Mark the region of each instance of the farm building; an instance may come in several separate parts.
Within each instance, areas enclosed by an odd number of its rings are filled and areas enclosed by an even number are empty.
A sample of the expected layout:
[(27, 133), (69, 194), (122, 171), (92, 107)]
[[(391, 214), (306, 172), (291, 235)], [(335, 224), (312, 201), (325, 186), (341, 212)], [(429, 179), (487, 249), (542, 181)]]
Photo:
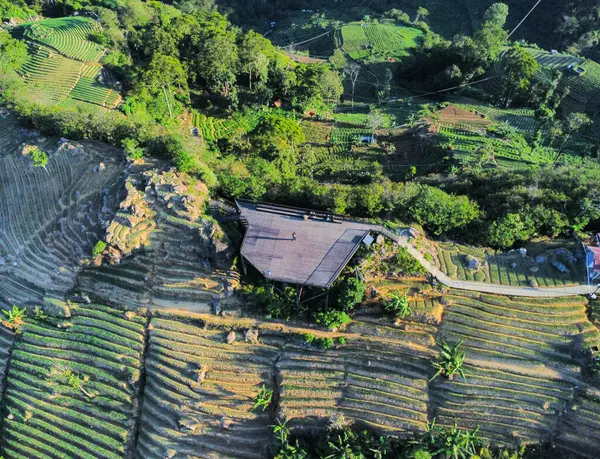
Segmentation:
[(600, 284), (600, 234), (596, 234), (596, 246), (585, 246), (586, 254), (586, 265), (588, 273), (588, 277), (589, 283), (596, 283)]
[(268, 281), (294, 285), (298, 286), (298, 302), (304, 287), (310, 287), (328, 290), (363, 242), (367, 243), (372, 241), (369, 232), (384, 233), (383, 227), (367, 223), (344, 220), (341, 216), (327, 212), (269, 204), (238, 201), (236, 205), (242, 222), (247, 229), (241, 248), (242, 261), (248, 262), (262, 274)]

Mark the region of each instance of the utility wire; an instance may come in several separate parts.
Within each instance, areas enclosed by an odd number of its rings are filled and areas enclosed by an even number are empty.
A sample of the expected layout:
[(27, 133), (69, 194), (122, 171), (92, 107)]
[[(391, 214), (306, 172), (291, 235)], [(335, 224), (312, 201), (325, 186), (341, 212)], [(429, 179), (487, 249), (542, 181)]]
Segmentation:
[(541, 2), (543, 0), (538, 0), (534, 6), (531, 9), (525, 16), (510, 33), (508, 36), (509, 39), (523, 23), (535, 9)]

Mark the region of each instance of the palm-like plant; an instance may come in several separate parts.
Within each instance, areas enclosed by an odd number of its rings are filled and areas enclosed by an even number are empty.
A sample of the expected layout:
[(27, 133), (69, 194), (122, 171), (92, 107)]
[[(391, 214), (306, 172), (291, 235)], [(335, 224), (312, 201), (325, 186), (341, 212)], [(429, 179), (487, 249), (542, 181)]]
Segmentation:
[(413, 312), (409, 305), (407, 297), (404, 295), (400, 295), (392, 293), (382, 304), (383, 309), (388, 312), (396, 313), (397, 317), (403, 319), (412, 314)]
[(472, 431), (459, 429), (456, 424), (448, 429), (435, 425), (435, 418), (431, 423), (427, 425), (426, 440), (436, 451), (431, 455), (449, 459), (467, 459), (476, 455), (476, 449), (480, 442), (478, 435), (479, 427)]
[(253, 408), (253, 409), (262, 408), (263, 411), (267, 409), (271, 403), (273, 395), (273, 391), (266, 388), (264, 384), (261, 389), (255, 398), (255, 402)]
[(446, 377), (450, 380), (452, 380), (456, 374), (460, 374), (461, 377), (466, 380), (465, 374), (463, 368), (465, 356), (464, 352), (459, 349), (463, 342), (462, 340), (453, 345), (451, 345), (445, 342), (440, 345), (441, 351), (441, 359), (437, 362), (433, 362), (433, 366), (437, 371), (435, 375), (430, 379), (434, 380), (437, 376), (442, 375)]
[(277, 424), (272, 426), (273, 432), (278, 438), (278, 439), (282, 445), (286, 445), (290, 432), (289, 428), (287, 426), (287, 421), (278, 420)]
[(8, 310), (3, 310), (4, 315), (6, 316), (6, 320), (4, 322), (7, 327), (16, 330), (18, 330), (23, 323), (24, 322), (24, 318), (26, 314), (26, 308), (20, 308), (14, 304), (12, 309), (7, 311)]

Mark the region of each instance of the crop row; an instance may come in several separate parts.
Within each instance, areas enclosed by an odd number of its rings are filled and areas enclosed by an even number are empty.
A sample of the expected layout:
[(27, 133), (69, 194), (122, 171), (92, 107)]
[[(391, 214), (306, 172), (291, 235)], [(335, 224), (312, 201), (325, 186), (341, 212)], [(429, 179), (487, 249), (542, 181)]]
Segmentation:
[[(48, 457), (61, 457), (68, 456), (117, 458), (127, 454), (125, 450), (133, 431), (137, 386), (135, 382), (139, 376), (143, 346), (144, 319), (132, 318), (126, 330), (136, 329), (136, 340), (122, 341), (120, 334), (106, 331), (103, 322), (110, 323), (110, 317), (114, 318), (113, 329), (118, 329), (122, 313), (99, 306), (104, 315), (103, 320), (97, 323), (77, 320), (96, 308), (93, 304), (74, 308), (71, 328), (61, 329), (47, 323), (30, 319), (24, 327), (22, 336), (15, 343), (10, 369), (7, 376), (5, 402), (9, 415), (3, 422), (3, 437), (15, 440), (12, 447), (21, 455), (32, 449)], [(70, 381), (68, 374), (73, 375)]]

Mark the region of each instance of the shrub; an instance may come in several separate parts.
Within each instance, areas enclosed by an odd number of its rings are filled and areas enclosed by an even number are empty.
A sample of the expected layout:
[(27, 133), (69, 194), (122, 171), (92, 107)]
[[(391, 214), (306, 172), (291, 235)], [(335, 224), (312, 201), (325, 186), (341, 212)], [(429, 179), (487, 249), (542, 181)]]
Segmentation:
[(93, 248), (92, 252), (92, 256), (95, 258), (102, 255), (107, 246), (106, 242), (101, 240), (97, 242)]
[(270, 406), (272, 399), (273, 395), (273, 391), (271, 389), (267, 389), (264, 384), (261, 389), (255, 398), (255, 402), (253, 408), (253, 409), (262, 408), (262, 411), (264, 411)]
[(312, 334), (305, 334), (304, 339), (305, 337), (305, 342), (309, 344), (313, 343), (315, 340), (315, 336)]
[(338, 298), (338, 307), (343, 311), (351, 311), (356, 305), (362, 301), (365, 291), (365, 283), (355, 277), (347, 277), (340, 286), (340, 292)]
[(391, 266), (394, 270), (397, 270), (405, 274), (410, 275), (424, 274), (427, 272), (420, 263), (410, 254), (406, 248), (400, 247), (394, 256), (392, 261)]
[(34, 166), (37, 167), (45, 167), (47, 164), (49, 160), (49, 156), (44, 152), (39, 149), (40, 148), (34, 147), (30, 152), (31, 158)]
[(4, 325), (16, 331), (19, 331), (21, 326), (24, 322), (24, 320), (26, 313), (26, 308), (20, 308), (14, 304), (12, 309), (7, 311), (8, 310), (3, 310), (4, 315), (6, 316), (6, 320), (2, 321)]
[(330, 311), (316, 313), (314, 316), (315, 322), (320, 325), (324, 326), (330, 329), (330, 330), (337, 329), (351, 322), (350, 316), (346, 313), (342, 311), (332, 310), (328, 310)]
[(347, 338), (342, 336), (338, 338), (338, 343), (339, 345), (343, 345), (346, 344), (347, 340)]
[(334, 346), (334, 342), (333, 338), (322, 338), (324, 339), (320, 339), (320, 344), (322, 348), (323, 349), (328, 349), (333, 347)]

